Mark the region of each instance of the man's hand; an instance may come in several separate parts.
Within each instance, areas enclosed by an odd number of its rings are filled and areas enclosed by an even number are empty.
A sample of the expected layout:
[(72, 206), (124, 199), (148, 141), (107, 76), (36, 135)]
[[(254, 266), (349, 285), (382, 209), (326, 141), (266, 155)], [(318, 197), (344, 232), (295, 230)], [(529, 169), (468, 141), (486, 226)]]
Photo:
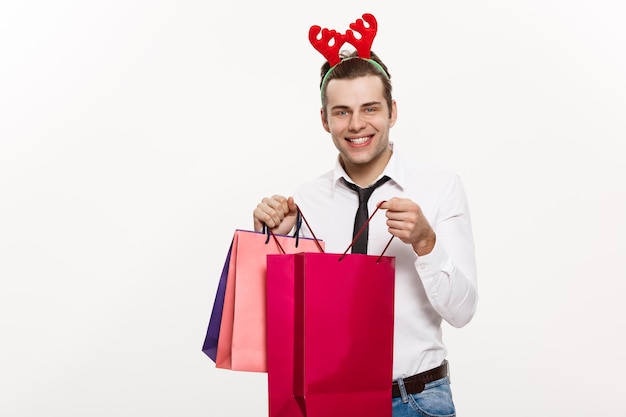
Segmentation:
[(292, 197), (286, 198), (279, 195), (275, 195), (270, 198), (265, 198), (258, 204), (253, 213), (254, 221), (254, 230), (258, 232), (262, 230), (264, 224), (275, 233), (280, 234), (287, 234), (294, 227), (297, 216), (297, 206)]
[(411, 244), (415, 252), (420, 256), (422, 256), (430, 253), (434, 247), (436, 239), (436, 234), (425, 217), (419, 205), (408, 199), (400, 198), (395, 197), (389, 200), (380, 205), (380, 209), (385, 209), (387, 219), (386, 223), (390, 234), (397, 237), (405, 243)]

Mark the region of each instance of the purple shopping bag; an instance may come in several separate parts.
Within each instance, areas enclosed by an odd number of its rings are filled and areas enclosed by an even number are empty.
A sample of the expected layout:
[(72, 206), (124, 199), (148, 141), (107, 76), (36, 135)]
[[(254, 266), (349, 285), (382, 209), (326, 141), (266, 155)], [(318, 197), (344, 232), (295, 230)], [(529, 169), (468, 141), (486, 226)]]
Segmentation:
[(228, 274), (230, 261), (232, 250), (232, 244), (231, 242), (218, 285), (210, 319), (208, 327), (203, 345), (202, 350), (209, 358), (216, 362), (217, 350), (221, 322)]

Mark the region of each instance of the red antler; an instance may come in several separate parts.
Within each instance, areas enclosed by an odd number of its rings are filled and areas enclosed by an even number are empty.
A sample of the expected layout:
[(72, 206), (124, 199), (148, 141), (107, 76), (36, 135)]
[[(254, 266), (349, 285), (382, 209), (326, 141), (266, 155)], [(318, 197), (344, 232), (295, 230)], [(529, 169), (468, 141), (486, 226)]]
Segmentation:
[[(363, 19), (357, 19), (355, 23), (350, 23), (350, 28), (356, 31), (361, 35), (361, 39), (356, 39), (352, 31), (353, 30), (347, 30), (345, 35), (346, 41), (353, 45), (356, 49), (359, 57), (367, 59), (371, 58), (371, 48), (375, 36), (377, 32), (377, 22), (375, 18), (372, 14), (362, 14)], [(367, 29), (362, 21), (365, 20), (369, 26)]]
[[(330, 30), (325, 28), (322, 30), (320, 26), (314, 25), (309, 29), (309, 39), (314, 48), (320, 52), (327, 60), (332, 68), (341, 61), (339, 54), (341, 46), (346, 42), (346, 35), (343, 35), (334, 30)], [(317, 39), (319, 34), (321, 29), (321, 38)], [(331, 41), (335, 42), (331, 46)]]

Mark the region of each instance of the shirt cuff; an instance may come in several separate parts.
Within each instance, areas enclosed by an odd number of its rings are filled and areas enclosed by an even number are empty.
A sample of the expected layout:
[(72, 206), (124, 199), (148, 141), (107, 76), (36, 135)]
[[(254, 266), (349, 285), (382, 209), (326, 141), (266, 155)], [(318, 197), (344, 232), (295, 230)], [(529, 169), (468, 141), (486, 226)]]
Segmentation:
[(418, 273), (422, 279), (430, 277), (437, 274), (442, 271), (450, 274), (452, 267), (448, 254), (443, 247), (437, 240), (432, 250), (429, 254), (420, 256), (416, 254), (417, 258), (415, 262), (415, 266)]

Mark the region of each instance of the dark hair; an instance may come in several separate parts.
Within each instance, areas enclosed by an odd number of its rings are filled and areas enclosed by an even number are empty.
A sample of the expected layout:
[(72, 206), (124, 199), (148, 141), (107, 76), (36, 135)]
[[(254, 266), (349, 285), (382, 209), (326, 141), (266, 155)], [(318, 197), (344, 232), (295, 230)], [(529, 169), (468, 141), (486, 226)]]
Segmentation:
[(326, 115), (327, 96), (326, 91), (328, 82), (333, 79), (352, 79), (372, 75), (379, 77), (383, 83), (384, 93), (384, 97), (387, 103), (390, 113), (392, 106), (392, 91), (391, 76), (386, 66), (375, 53), (371, 50), (371, 59), (378, 64), (384, 69), (385, 73), (382, 73), (376, 65), (365, 59), (358, 59), (357, 51), (342, 51), (340, 55), (343, 60), (335, 66), (325, 79), (326, 75), (330, 69), (330, 65), (327, 61), (321, 66), (320, 84), (323, 114)]

